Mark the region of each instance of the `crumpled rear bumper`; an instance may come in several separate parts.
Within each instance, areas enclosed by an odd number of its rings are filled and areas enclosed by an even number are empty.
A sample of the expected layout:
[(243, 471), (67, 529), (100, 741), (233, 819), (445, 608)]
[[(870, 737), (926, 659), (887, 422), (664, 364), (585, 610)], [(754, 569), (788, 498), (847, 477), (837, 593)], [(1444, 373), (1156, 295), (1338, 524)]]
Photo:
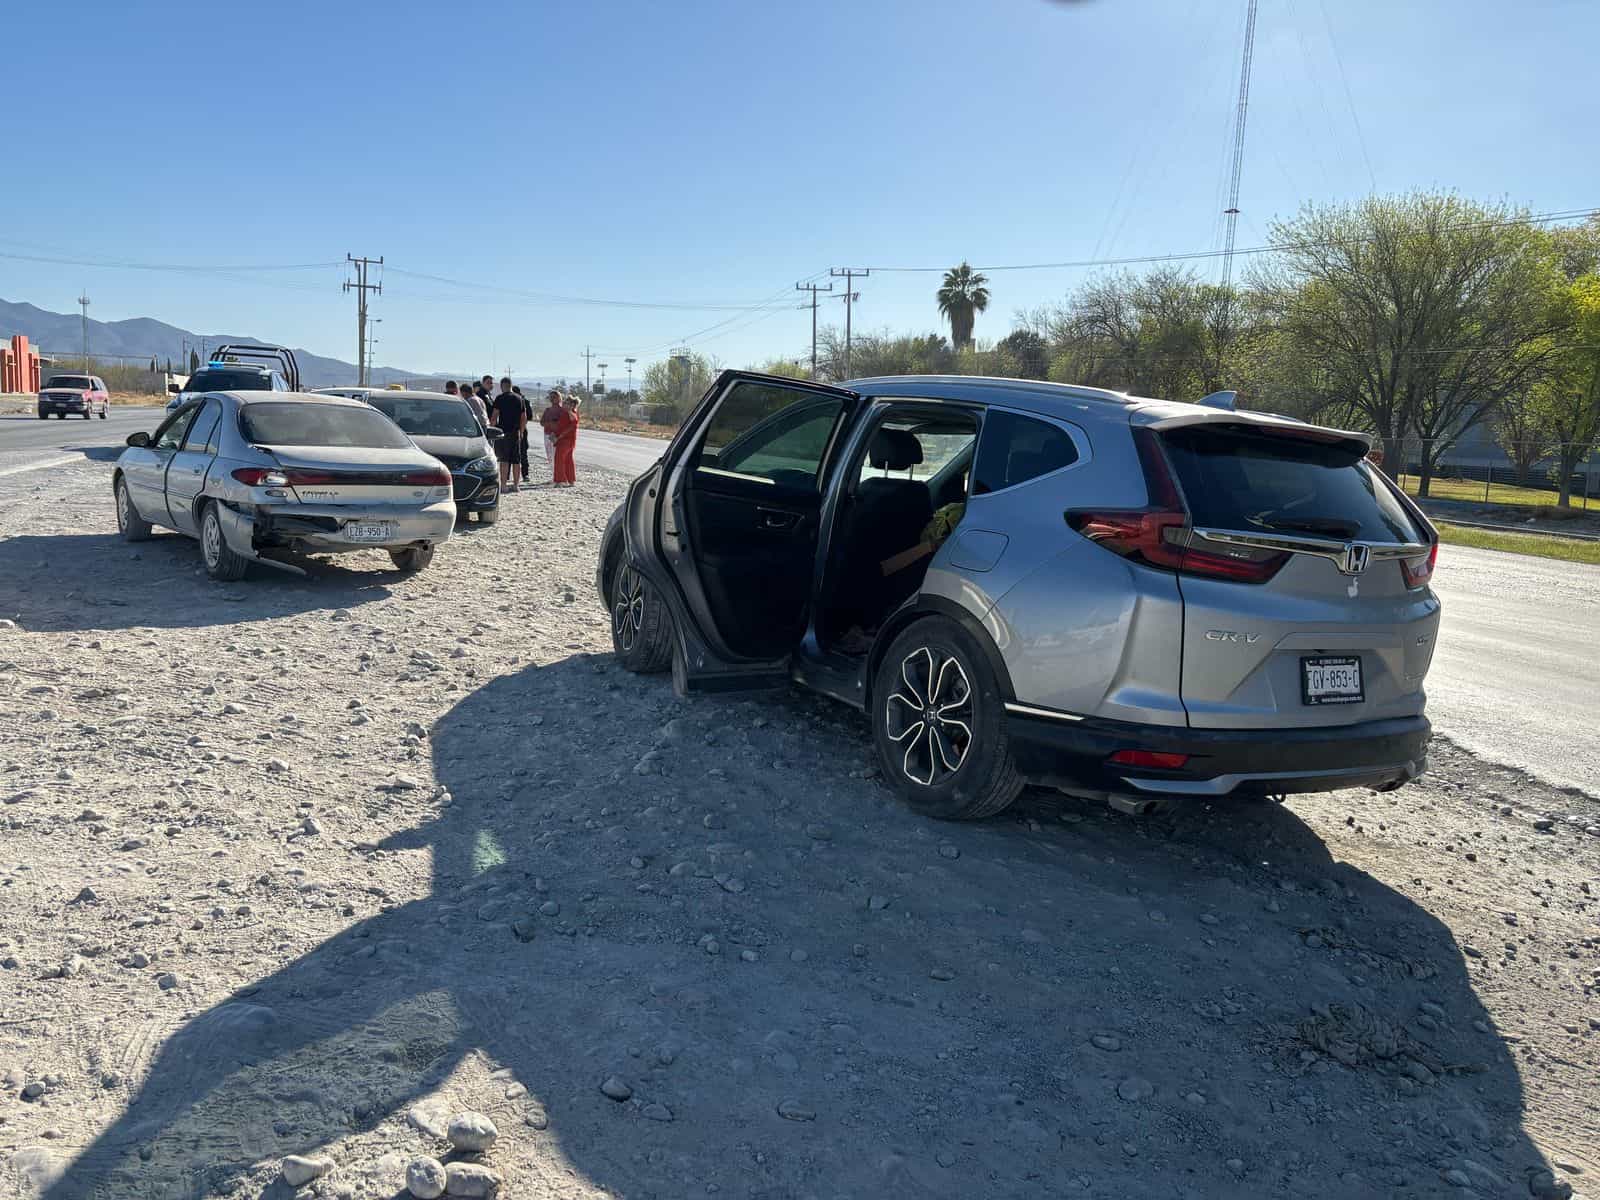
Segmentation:
[[(453, 500), (447, 499), (418, 508), (380, 505), (362, 506), (321, 506), (296, 504), (265, 506), (223, 505), (223, 532), (231, 548), (254, 559), (262, 546), (291, 545), (321, 553), (398, 548), (423, 543), (434, 545), (447, 541), (456, 526), (456, 507)], [(383, 522), (390, 526), (389, 536), (379, 541), (354, 539), (346, 533), (346, 527), (352, 523)]]

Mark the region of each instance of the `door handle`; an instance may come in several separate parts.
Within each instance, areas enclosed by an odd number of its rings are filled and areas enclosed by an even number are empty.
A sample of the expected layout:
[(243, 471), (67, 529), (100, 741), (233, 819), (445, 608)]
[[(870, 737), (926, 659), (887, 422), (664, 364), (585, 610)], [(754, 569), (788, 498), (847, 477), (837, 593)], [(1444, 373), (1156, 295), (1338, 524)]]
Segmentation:
[(763, 508), (757, 510), (759, 524), (763, 530), (778, 532), (786, 531), (795, 527), (799, 519), (798, 514)]

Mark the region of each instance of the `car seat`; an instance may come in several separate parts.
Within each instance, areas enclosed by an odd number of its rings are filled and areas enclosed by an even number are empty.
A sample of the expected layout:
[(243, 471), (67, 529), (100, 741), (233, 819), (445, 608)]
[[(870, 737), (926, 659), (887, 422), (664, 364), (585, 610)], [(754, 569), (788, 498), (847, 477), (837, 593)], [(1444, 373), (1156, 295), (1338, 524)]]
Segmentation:
[[(853, 505), (836, 612), (841, 631), (857, 624), (864, 629), (873, 627), (919, 585), (927, 565), (908, 567), (885, 578), (882, 561), (915, 545), (933, 513), (931, 496), (924, 480), (890, 477), (869, 477), (858, 484)], [(924, 461), (922, 447), (915, 435), (907, 430), (880, 428), (869, 441), (868, 462), (875, 469), (904, 472)]]

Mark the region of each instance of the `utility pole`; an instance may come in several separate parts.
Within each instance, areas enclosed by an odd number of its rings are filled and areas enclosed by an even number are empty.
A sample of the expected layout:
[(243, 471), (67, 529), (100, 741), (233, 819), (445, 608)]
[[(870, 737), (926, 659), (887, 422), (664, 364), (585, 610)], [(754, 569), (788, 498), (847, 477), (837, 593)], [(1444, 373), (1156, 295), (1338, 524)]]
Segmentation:
[(368, 270), (371, 265), (383, 266), (383, 258), (373, 259), (363, 256), (358, 258), (347, 253), (347, 263), (355, 267), (356, 279), (344, 281), (343, 290), (347, 292), (354, 290), (358, 296), (358, 386), (367, 386), (369, 371), (367, 352), (368, 290), (381, 294), (381, 283), (368, 283)]
[(819, 291), (831, 293), (834, 286), (830, 283), (825, 289), (814, 283), (806, 284), (796, 283), (796, 290), (808, 291), (810, 295), (810, 305), (812, 317), (811, 354), (811, 376), (814, 382), (817, 378), (817, 295)]
[(368, 325), (367, 351), (365, 360), (367, 372), (369, 377), (375, 361), (375, 348), (380, 339), (376, 335), (375, 325), (382, 323), (382, 318), (370, 318)]
[(81, 311), (84, 371), (87, 375), (90, 371), (89, 348), (89, 342), (87, 326), (87, 308), (91, 302), (85, 290), (78, 299)]
[(846, 309), (846, 337), (844, 375), (849, 379), (852, 337), (851, 324), (853, 302), (859, 298), (859, 293), (852, 290), (853, 280), (857, 277), (864, 278), (870, 276), (870, 269), (850, 268), (831, 268), (830, 276), (846, 279), (844, 297)]
[(582, 355), (586, 360), (585, 375), (585, 391), (587, 395), (590, 391), (590, 362), (597, 356), (587, 346)]

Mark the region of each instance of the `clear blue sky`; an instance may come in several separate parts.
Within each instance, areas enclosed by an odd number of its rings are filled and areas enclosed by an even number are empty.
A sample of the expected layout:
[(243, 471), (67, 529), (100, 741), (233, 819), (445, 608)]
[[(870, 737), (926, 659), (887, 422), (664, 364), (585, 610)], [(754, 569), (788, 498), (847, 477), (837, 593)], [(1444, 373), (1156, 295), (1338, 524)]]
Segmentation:
[[(515, 297), (485, 288), (683, 304), (759, 304), (828, 267), (1014, 263), (1201, 249), (1218, 246), (1245, 0), (632, 0), (248, 5), (90, 1), (74, 6), (70, 27), (35, 5), (32, 32), (50, 51), (7, 55), (10, 148), (36, 147), (40, 170), (0, 185), (0, 252), (111, 260), (214, 265), (315, 263), (382, 253), (391, 267), (485, 285), (471, 290), (388, 271), (375, 305), (381, 363), (413, 368), (581, 375), (586, 342), (618, 368), (625, 352), (647, 361), (678, 340), (736, 366), (808, 348), (810, 314), (785, 306), (755, 313), (602, 307)], [(1239, 242), (1251, 246), (1303, 202), (1430, 186), (1551, 210), (1600, 205), (1594, 48), (1600, 44), (1600, 6), (1589, 0), (1261, 0)], [(150, 315), (200, 332), (252, 334), (354, 359), (354, 308), (334, 267), (266, 275), (184, 274), (0, 260), (0, 296), (67, 312), (85, 287), (101, 320)], [(862, 283), (857, 328), (934, 331), (936, 275), (877, 274)], [(1016, 310), (1060, 299), (1086, 271), (996, 272), (979, 337), (1002, 337)]]

